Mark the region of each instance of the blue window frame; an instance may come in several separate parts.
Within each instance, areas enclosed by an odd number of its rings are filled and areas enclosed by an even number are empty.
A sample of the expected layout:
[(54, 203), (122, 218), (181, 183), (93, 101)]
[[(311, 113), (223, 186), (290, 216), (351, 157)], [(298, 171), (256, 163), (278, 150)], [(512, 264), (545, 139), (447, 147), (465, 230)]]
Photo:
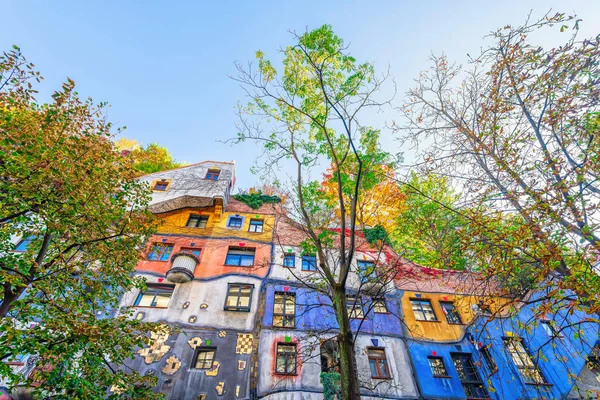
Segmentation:
[(251, 248), (236, 248), (230, 247), (228, 251), (227, 256), (225, 261), (225, 265), (234, 266), (253, 266), (254, 262), (255, 254), (255, 249)]
[(243, 226), (243, 217), (235, 216), (231, 216), (230, 218), (229, 216), (228, 225), (227, 223), (228, 228), (232, 228), (239, 229)]
[(173, 249), (173, 244), (155, 243), (152, 248), (151, 252), (148, 255), (147, 259), (151, 261), (168, 261), (171, 253)]
[(218, 180), (220, 174), (220, 170), (213, 169), (209, 169), (206, 175), (205, 179), (214, 180)]
[(191, 248), (183, 247), (179, 250), (184, 253), (188, 253), (193, 255), (199, 258), (200, 257), (201, 249), (195, 248)]
[(259, 233), (263, 232), (263, 228), (264, 222), (263, 220), (255, 219), (251, 219), (249, 225), (249, 227), (248, 231), (250, 232)]
[(32, 235), (25, 238), (21, 240), (20, 241), (17, 245), (14, 251), (23, 252), (27, 251), (30, 244), (37, 237)]
[(293, 268), (295, 267), (295, 258), (296, 260), (295, 254), (287, 254), (284, 256), (283, 265), (284, 267)]
[(316, 256), (308, 255), (303, 255), (302, 258), (302, 270), (309, 271), (316, 271), (317, 269), (317, 263)]
[(372, 281), (377, 279), (377, 277), (375, 269), (375, 265), (373, 261), (357, 260), (357, 270), (359, 277), (362, 282)]

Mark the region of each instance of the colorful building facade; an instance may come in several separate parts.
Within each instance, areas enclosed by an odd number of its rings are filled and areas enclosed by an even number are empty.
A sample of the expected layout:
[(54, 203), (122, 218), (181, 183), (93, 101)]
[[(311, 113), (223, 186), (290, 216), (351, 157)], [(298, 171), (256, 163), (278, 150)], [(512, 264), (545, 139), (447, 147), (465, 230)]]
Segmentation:
[[(335, 399), (337, 366), (337, 324), (330, 299), (313, 285), (318, 281), (318, 256), (303, 253), (304, 232), (288, 220), (281, 206), (266, 204), (255, 210), (231, 197), (235, 177), (234, 164), (208, 161), (142, 177), (153, 189), (151, 208), (162, 220), (157, 234), (149, 239), (136, 273), (147, 280), (146, 291), (133, 290), (122, 298), (121, 305), (133, 307), (133, 318), (160, 323), (173, 328), (153, 336), (151, 344), (126, 365), (158, 379), (156, 390), (170, 399), (187, 400), (226, 399)], [(434, 270), (401, 261), (388, 247), (377, 249), (360, 237), (347, 290), (348, 312), (355, 335), (355, 348), (362, 397), (377, 399), (565, 399), (594, 398), (594, 391), (600, 390), (599, 369), (595, 367), (598, 326), (591, 322), (572, 326), (573, 322), (584, 320), (584, 315), (562, 315), (560, 311), (540, 319), (530, 304), (493, 296), (493, 289), (477, 281), (475, 274)], [(371, 269), (375, 264), (398, 267), (393, 279), (374, 279)], [(333, 249), (325, 254), (329, 264), (335, 266), (340, 256)]]

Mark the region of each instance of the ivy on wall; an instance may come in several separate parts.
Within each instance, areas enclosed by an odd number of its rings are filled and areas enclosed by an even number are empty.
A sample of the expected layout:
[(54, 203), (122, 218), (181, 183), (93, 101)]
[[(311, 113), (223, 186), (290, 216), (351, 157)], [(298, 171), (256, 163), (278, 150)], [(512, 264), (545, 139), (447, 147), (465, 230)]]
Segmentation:
[(253, 209), (258, 209), (264, 204), (276, 204), (281, 202), (281, 198), (277, 196), (264, 194), (260, 191), (249, 193), (242, 193), (231, 196), (235, 199), (244, 203)]
[(377, 241), (389, 242), (388, 235), (384, 227), (379, 225), (372, 228), (365, 229), (363, 230), (365, 238), (369, 244), (373, 244), (379, 242)]
[(321, 382), (323, 386), (323, 390), (324, 400), (333, 400), (341, 398), (341, 377), (340, 373), (336, 372), (322, 372), (320, 375)]

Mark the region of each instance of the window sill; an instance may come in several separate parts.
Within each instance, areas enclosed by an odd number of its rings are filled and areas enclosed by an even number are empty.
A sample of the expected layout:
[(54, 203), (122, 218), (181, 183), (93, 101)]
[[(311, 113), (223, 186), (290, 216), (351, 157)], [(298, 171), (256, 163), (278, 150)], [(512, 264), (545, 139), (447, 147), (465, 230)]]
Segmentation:
[(288, 330), (295, 330), (296, 328), (295, 326), (291, 327), (289, 326), (283, 327), (285, 326), (278, 326), (273, 324), (272, 327), (274, 328)]
[(244, 266), (240, 265), (224, 264), (223, 265), (223, 266), (232, 267), (250, 268), (254, 267), (254, 265)]
[(228, 311), (241, 312), (250, 312), (250, 309), (240, 309), (228, 308), (224, 308), (224, 311)]
[(422, 320), (416, 319), (417, 322), (427, 322), (436, 323), (440, 323), (443, 321), (437, 320)]
[(460, 326), (464, 326), (466, 324), (462, 323), (460, 323), (446, 322), (450, 325)]
[(275, 372), (276, 377), (277, 376), (286, 377), (294, 377), (299, 375), (296, 373), (285, 373)]
[(539, 383), (525, 382), (526, 385), (533, 386), (539, 386), (550, 387), (554, 386), (553, 384), (549, 383)]
[(391, 380), (394, 378), (390, 377), (376, 377), (372, 376), (371, 379), (380, 380)]
[(134, 305), (134, 307), (139, 308), (156, 309), (168, 309), (168, 307), (162, 307), (146, 306)]
[(12, 366), (23, 366), (26, 364), (23, 362), (9, 361), (4, 363), (7, 365)]
[(432, 374), (433, 378), (439, 378), (450, 379), (453, 377), (446, 375), (433, 375)]

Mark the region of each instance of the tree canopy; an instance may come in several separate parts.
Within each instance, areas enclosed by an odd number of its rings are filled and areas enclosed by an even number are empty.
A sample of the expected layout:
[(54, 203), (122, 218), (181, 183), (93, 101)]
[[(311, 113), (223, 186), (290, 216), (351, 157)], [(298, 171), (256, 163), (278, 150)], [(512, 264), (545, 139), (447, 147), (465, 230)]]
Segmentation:
[(137, 141), (132, 139), (120, 138), (115, 144), (122, 156), (129, 157), (133, 164), (133, 169), (136, 175), (139, 176), (175, 168), (185, 165), (186, 163), (176, 162), (169, 151), (164, 147), (156, 143), (150, 143), (144, 147)]

